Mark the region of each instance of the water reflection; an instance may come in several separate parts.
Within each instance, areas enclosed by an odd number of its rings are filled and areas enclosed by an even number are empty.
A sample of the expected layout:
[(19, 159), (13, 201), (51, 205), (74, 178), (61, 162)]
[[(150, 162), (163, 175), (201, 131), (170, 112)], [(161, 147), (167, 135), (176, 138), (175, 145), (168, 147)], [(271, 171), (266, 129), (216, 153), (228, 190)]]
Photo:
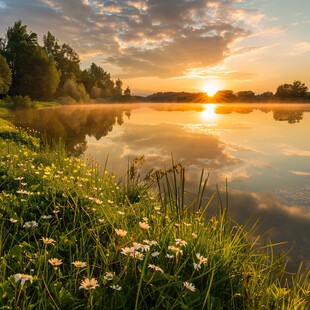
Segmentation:
[(124, 123), (124, 118), (130, 118), (130, 106), (122, 108), (116, 108), (104, 109), (96, 107), (91, 108), (77, 107), (64, 107), (57, 109), (47, 109), (36, 111), (17, 111), (15, 117), (15, 125), (26, 128), (27, 127), (37, 130), (46, 136), (49, 141), (57, 141), (59, 137), (65, 142), (69, 155), (80, 156), (87, 150), (87, 136), (92, 136), (99, 140), (113, 130), (113, 128), (116, 124), (121, 125)]
[[(310, 167), (309, 163), (310, 153), (310, 105), (242, 105), (166, 104), (116, 105), (70, 106), (33, 112), (20, 112), (16, 114), (15, 123), (20, 126), (32, 128), (46, 134), (49, 139), (60, 137), (64, 140), (69, 153), (73, 155), (92, 156), (103, 166), (109, 153), (109, 166), (118, 176), (122, 176), (127, 168), (128, 162), (139, 156), (144, 155), (146, 159), (143, 169), (142, 175), (154, 168), (171, 167), (171, 152), (176, 162), (180, 162), (187, 170), (186, 178), (189, 192), (195, 192), (202, 167), (210, 174), (210, 194), (216, 184), (222, 185), (227, 177), (230, 188), (229, 205), (229, 213), (239, 223), (243, 223), (252, 215), (265, 221), (261, 231), (265, 231), (273, 227), (270, 236), (273, 242), (289, 241), (285, 248), (295, 245), (291, 256), (295, 264), (302, 259), (310, 265), (310, 239), (308, 235), (310, 224)], [(219, 203), (215, 200), (209, 212), (216, 212)]]

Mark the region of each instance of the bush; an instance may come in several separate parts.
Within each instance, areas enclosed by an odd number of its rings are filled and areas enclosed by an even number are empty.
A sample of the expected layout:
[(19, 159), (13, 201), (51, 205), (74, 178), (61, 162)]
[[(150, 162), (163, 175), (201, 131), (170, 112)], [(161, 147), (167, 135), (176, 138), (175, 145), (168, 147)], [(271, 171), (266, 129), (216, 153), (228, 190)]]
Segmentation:
[(35, 103), (31, 101), (30, 97), (28, 96), (8, 96), (5, 100), (6, 103), (10, 104), (12, 109), (16, 110), (19, 109), (34, 109), (35, 107)]

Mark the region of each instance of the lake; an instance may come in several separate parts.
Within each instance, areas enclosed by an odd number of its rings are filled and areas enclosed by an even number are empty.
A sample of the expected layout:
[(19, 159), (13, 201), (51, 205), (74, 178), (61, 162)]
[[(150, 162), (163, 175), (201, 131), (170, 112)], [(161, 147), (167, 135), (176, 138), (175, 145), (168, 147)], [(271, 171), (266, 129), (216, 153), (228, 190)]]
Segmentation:
[[(141, 170), (141, 178), (153, 168), (167, 169), (171, 167), (171, 153), (175, 163), (179, 163), (186, 168), (187, 192), (192, 193), (197, 191), (201, 170), (210, 173), (207, 196), (211, 196), (217, 183), (224, 198), (226, 177), (229, 189), (229, 215), (241, 225), (251, 216), (261, 219), (262, 226), (258, 233), (273, 228), (268, 234), (273, 243), (287, 241), (283, 248), (288, 249), (292, 247), (290, 268), (294, 268), (302, 260), (309, 266), (310, 260), (310, 105), (302, 104), (113, 104), (79, 106), (63, 106), (59, 108), (33, 111), (21, 111), (16, 113), (15, 124), (22, 127), (29, 127), (45, 134), (49, 140), (60, 137), (65, 141), (69, 153), (86, 159), (91, 155), (103, 168), (108, 157), (107, 169), (113, 171), (118, 178), (124, 177), (129, 163), (139, 156), (145, 156), (145, 161)], [(216, 212), (218, 205), (217, 197), (210, 208), (209, 214)]]

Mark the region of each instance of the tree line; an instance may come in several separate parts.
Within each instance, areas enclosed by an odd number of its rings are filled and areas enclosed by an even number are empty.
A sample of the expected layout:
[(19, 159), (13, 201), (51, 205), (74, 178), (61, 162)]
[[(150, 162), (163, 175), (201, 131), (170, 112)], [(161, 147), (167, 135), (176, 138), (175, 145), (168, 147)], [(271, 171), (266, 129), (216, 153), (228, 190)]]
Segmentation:
[(220, 90), (213, 96), (209, 96), (205, 93), (201, 92), (197, 93), (181, 92), (158, 92), (143, 98), (144, 101), (151, 102), (163, 102), (204, 103), (209, 102), (228, 103), (232, 103), (236, 102), (240, 103), (245, 102), (245, 103), (272, 102), (310, 102), (310, 94), (306, 85), (300, 81), (295, 81), (291, 84), (282, 84), (278, 86), (275, 93), (269, 91), (261, 94), (257, 94), (250, 90), (248, 91), (240, 91), (236, 93), (231, 90)]
[(28, 32), (27, 27), (20, 20), (15, 22), (13, 27), (8, 27), (5, 38), (0, 38), (0, 97), (4, 98), (8, 95), (13, 96), (28, 96), (34, 100), (49, 100), (58, 98), (60, 102), (65, 103), (87, 102), (93, 99), (111, 101), (124, 101), (132, 99), (131, 92), (129, 86), (123, 91), (123, 82), (119, 79), (113, 81), (109, 73), (93, 62), (89, 69), (81, 70), (79, 56), (73, 48), (68, 44), (60, 44), (56, 37), (49, 32), (43, 37), (43, 47), (38, 42), (38, 37), (36, 33), (32, 32)]

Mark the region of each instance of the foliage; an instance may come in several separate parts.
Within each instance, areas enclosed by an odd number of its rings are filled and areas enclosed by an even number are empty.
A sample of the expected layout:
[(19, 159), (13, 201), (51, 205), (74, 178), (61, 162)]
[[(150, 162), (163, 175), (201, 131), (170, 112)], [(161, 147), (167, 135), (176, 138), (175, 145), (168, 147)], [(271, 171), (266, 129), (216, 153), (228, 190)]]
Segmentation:
[[(67, 158), (61, 147), (54, 151), (47, 148), (39, 152), (11, 141), (0, 141), (0, 181), (1, 246), (0, 251), (0, 306), (9, 308), (32, 309), (199, 309), (309, 309), (309, 284), (307, 276), (299, 274), (292, 278), (291, 283), (281, 281), (284, 273), (280, 258), (274, 260), (271, 246), (259, 240), (250, 241), (255, 227), (238, 226), (234, 227), (224, 210), (219, 217), (206, 218), (208, 203), (204, 206), (199, 202), (205, 186), (199, 189), (195, 211), (188, 216), (187, 211), (190, 206), (186, 202), (183, 189), (184, 169), (176, 166), (168, 173), (155, 173), (155, 180), (159, 185), (159, 189), (151, 191), (146, 184), (128, 181), (130, 190), (115, 181), (114, 175), (104, 171), (101, 175), (95, 162), (86, 163), (77, 158)], [(140, 194), (130, 201), (126, 194), (134, 192), (133, 187)]]
[(5, 58), (0, 54), (0, 96), (4, 94), (7, 94), (11, 85), (12, 81), (12, 77), (10, 68), (9, 67)]
[(9, 104), (10, 105), (12, 109), (16, 110), (21, 109), (25, 109), (25, 110), (29, 109), (33, 109), (36, 107), (34, 102), (32, 101), (31, 100), (29, 96), (24, 96), (26, 97), (20, 96), (8, 96), (7, 98), (6, 96), (5, 102)]
[(308, 88), (305, 84), (300, 81), (295, 81), (291, 84), (281, 84), (277, 89), (275, 96), (280, 98), (283, 99), (287, 98), (288, 99), (293, 99), (291, 98), (298, 99), (302, 99), (307, 97)]
[(7, 31), (6, 38), (2, 53), (6, 58), (12, 73), (12, 86), (10, 90), (10, 94), (26, 96), (28, 95), (33, 99), (43, 100), (51, 98), (57, 88), (59, 81), (59, 76), (53, 60), (49, 58), (43, 49), (38, 45), (36, 33), (27, 34), (27, 26), (23, 25), (21, 21), (16, 21), (13, 27), (9, 27)]

